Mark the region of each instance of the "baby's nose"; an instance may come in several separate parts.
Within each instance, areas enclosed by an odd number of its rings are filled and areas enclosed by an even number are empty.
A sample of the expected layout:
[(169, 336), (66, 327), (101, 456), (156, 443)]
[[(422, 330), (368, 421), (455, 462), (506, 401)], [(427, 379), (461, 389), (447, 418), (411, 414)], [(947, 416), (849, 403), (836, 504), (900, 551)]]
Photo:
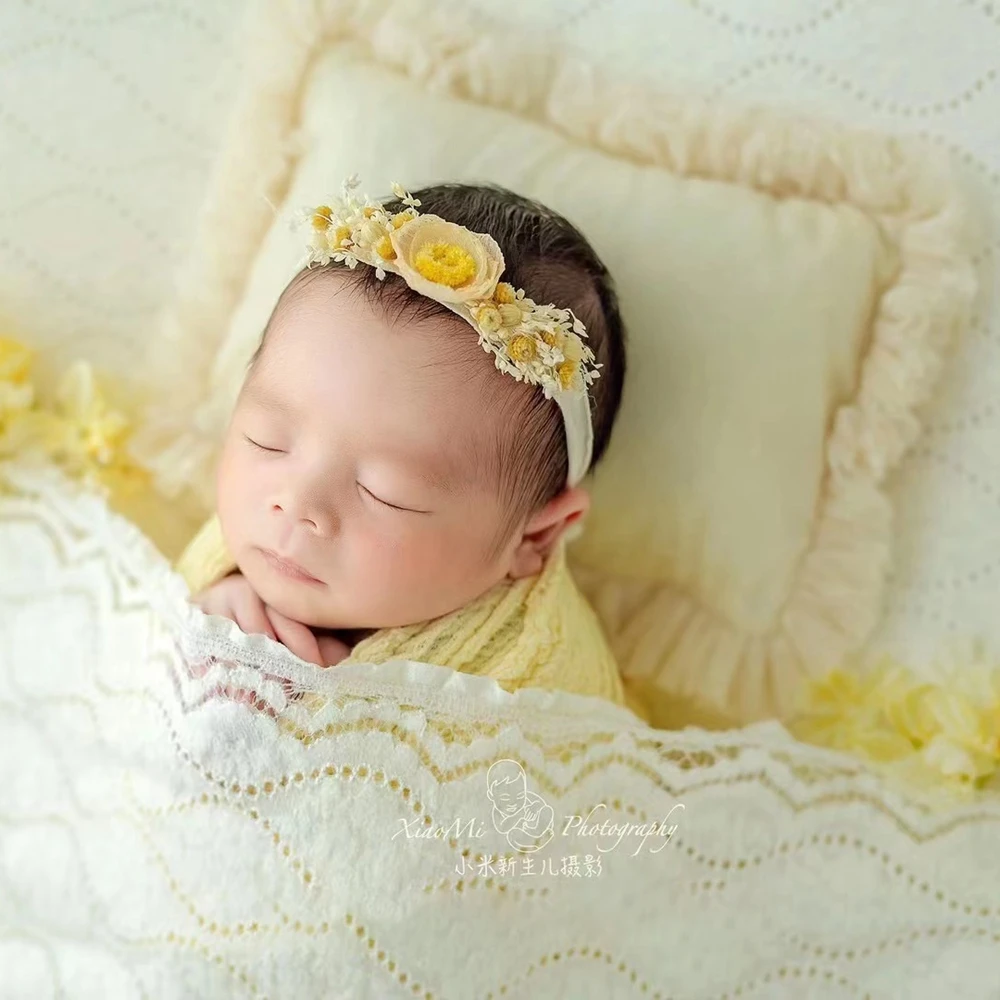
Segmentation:
[(328, 537), (334, 533), (336, 525), (336, 520), (332, 513), (310, 506), (276, 502), (272, 506), (272, 512), (279, 515), (283, 515), (313, 534), (323, 537)]

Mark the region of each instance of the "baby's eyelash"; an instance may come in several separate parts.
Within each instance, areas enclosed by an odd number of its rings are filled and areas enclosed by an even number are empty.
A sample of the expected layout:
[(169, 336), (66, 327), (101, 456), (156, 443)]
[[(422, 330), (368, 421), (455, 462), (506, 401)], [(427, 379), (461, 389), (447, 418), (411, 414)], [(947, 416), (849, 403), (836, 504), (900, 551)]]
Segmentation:
[(358, 481), (357, 486), (364, 492), (377, 502), (389, 508), (400, 511), (422, 514), (430, 513), (428, 511), (404, 507), (389, 503), (376, 495), (362, 484)]
[(253, 440), (244, 433), (243, 437), (249, 444), (262, 451), (272, 453), (277, 453), (282, 451), (281, 449), (271, 448), (264, 446)]

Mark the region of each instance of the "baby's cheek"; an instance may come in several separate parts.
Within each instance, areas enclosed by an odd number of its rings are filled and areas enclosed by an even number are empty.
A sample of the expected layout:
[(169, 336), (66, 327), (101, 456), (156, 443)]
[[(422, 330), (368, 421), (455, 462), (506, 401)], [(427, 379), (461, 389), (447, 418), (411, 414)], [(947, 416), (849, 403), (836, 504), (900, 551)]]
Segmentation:
[(370, 529), (363, 534), (355, 551), (355, 560), (358, 571), (366, 576), (373, 586), (385, 587), (386, 583), (401, 584), (423, 574), (425, 578), (437, 550), (435, 542), (407, 525), (395, 525), (390, 528)]
[(372, 604), (383, 608), (388, 617), (415, 618), (432, 617), (441, 612), (444, 604), (451, 603), (457, 569), (448, 558), (449, 547), (446, 539), (438, 532), (430, 532), (418, 525), (396, 525), (366, 537), (354, 553), (353, 572), (359, 585), (355, 593), (367, 593)]
[(227, 542), (231, 544), (236, 540), (235, 536), (242, 534), (242, 525), (247, 513), (247, 509), (252, 502), (250, 490), (250, 479), (238, 458), (233, 455), (231, 448), (225, 448), (220, 458), (216, 480), (217, 509)]

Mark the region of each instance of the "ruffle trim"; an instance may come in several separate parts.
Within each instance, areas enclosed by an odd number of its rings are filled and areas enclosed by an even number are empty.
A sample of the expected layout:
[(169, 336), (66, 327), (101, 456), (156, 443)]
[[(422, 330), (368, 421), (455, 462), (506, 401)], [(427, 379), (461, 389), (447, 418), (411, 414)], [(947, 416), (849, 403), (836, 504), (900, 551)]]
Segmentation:
[(244, 633), (231, 619), (202, 613), (198, 608), (191, 606), (181, 633), (181, 647), (186, 657), (223, 656), (290, 681), (297, 689), (332, 698), (360, 698), (419, 704), (422, 711), (466, 722), (509, 722), (530, 728), (532, 719), (559, 717), (561, 725), (578, 725), (581, 733), (608, 727), (615, 729), (648, 728), (633, 713), (602, 698), (538, 688), (523, 688), (510, 693), (492, 679), (420, 661), (398, 659), (377, 663), (352, 663), (323, 669), (298, 658), (283, 645), (263, 635)]
[(367, 47), (373, 60), (406, 74), (431, 90), (522, 114), (617, 157), (695, 177), (743, 184), (770, 195), (850, 203), (874, 219), (898, 252), (898, 269), (881, 291), (855, 398), (837, 412), (827, 444), (827, 467), (814, 530), (779, 618), (765, 635), (748, 635), (670, 586), (615, 578), (582, 567), (580, 581), (601, 618), (624, 673), (667, 697), (686, 696), (738, 722), (789, 714), (803, 679), (825, 673), (862, 644), (877, 622), (890, 557), (892, 510), (881, 486), (920, 432), (919, 408), (930, 396), (948, 346), (968, 321), (975, 285), (959, 199), (943, 157), (915, 142), (694, 98), (672, 97), (613, 79), (540, 38), (499, 40), (496, 25), (430, 0), (286, 0), (260, 4), (246, 27), (248, 70), (211, 187), (195, 252), (184, 274), (176, 306), (165, 319), (147, 381), (152, 405), (131, 445), (132, 455), (153, 471), (158, 488), (170, 497), (189, 492), (208, 512), (214, 503), (212, 466), (227, 413), (211, 379), (212, 363), (273, 216), (270, 205), (283, 202), (295, 163), (295, 129), (303, 85), (315, 56), (333, 41), (350, 39)]

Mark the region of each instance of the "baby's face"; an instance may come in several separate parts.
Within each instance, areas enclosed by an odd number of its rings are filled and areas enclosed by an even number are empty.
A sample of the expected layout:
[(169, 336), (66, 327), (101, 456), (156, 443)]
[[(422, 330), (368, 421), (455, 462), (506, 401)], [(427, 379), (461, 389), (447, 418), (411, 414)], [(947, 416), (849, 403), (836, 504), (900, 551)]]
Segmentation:
[[(272, 324), (264, 350), (241, 392), (226, 435), (217, 474), (217, 505), (224, 538), (242, 573), (264, 601), (291, 618), (317, 628), (376, 628), (415, 623), (453, 611), (490, 589), (506, 575), (512, 545), (496, 550), (504, 513), (495, 487), (480, 461), (502, 429), (486, 404), (488, 380), (500, 377), (485, 354), (470, 376), (467, 351), (456, 352), (454, 337), (476, 338), (474, 331), (427, 323), (411, 328), (390, 328), (361, 297), (349, 294), (335, 281), (315, 280), (302, 285)], [(296, 579), (282, 573), (265, 553), (267, 549), (301, 565), (314, 580)], [(456, 353), (467, 360), (455, 365)]]

